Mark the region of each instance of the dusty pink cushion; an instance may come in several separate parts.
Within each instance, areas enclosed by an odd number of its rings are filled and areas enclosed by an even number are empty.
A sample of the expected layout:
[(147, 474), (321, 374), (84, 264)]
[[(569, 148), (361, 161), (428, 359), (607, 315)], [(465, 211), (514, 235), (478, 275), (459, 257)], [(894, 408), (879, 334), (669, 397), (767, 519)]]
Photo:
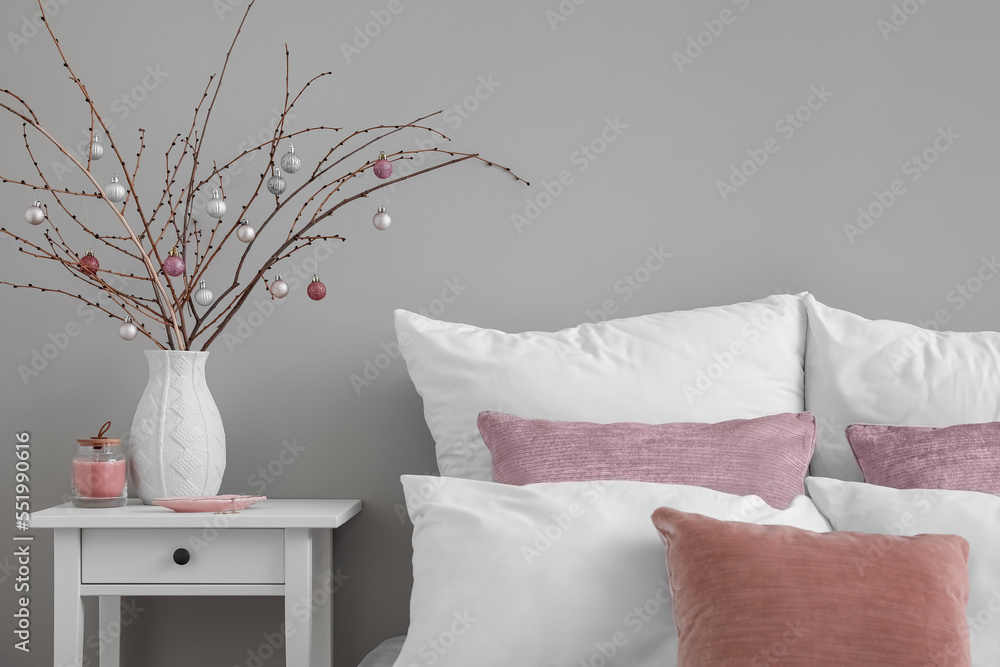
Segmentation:
[(762, 666), (776, 664), (785, 667), (859, 665), (943, 665), (965, 667), (970, 665), (969, 631), (965, 615), (969, 589), (967, 566), (969, 543), (955, 535), (924, 535), (901, 537), (849, 532), (816, 533), (792, 527), (729, 522), (662, 507), (651, 516), (664, 544), (677, 631), (679, 667), (738, 665)]
[(865, 481), (876, 485), (902, 489), (941, 489), (975, 491), (995, 494), (1000, 493), (1000, 422), (990, 422), (938, 427), (893, 426), (864, 424), (850, 424), (846, 430), (848, 440), (864, 476)]
[(815, 417), (810, 413), (786, 413), (770, 416), (713, 423), (674, 423), (655, 425), (628, 422), (607, 424), (526, 419), (500, 412), (486, 411), (478, 415), (478, 427), (492, 455), (493, 480), (497, 482), (518, 485), (547, 482), (606, 480), (625, 480), (693, 485), (738, 495), (757, 495), (774, 508), (785, 509), (797, 495), (804, 494), (804, 481), (815, 444)]

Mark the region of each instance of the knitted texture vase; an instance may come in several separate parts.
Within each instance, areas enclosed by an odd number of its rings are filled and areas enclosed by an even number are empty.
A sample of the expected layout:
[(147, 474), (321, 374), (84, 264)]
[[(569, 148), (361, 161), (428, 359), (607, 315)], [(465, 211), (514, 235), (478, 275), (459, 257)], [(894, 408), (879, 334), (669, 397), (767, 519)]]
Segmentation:
[(213, 495), (218, 493), (226, 464), (225, 434), (221, 417), (206, 382), (205, 369), (209, 352), (163, 350), (146, 350), (149, 367), (149, 380), (138, 406), (132, 423), (129, 453), (129, 465), (134, 486), (143, 502), (148, 504), (155, 498)]

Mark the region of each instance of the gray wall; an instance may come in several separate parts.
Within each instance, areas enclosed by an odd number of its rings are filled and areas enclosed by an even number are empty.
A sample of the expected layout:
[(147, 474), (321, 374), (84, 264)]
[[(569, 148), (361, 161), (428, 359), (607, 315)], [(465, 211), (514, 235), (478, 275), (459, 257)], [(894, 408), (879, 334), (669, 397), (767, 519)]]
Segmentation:
[[(444, 107), (453, 111), (435, 121), (460, 150), (478, 151), (518, 170), (531, 188), (477, 165), (452, 168), (407, 183), (388, 196), (393, 228), (383, 235), (369, 224), (378, 200), (348, 206), (326, 229), (349, 236), (318, 269), (331, 294), (319, 304), (294, 294), (239, 345), (214, 344), (208, 379), (225, 420), (230, 450), (223, 492), (255, 492), (258, 468), (284, 467), (262, 490), (271, 497), (360, 497), (364, 513), (335, 535), (335, 563), (349, 578), (335, 596), (336, 660), (351, 666), (382, 639), (405, 631), (408, 617), (410, 527), (397, 516), (400, 474), (436, 470), (420, 400), (397, 358), (357, 392), (350, 382), (394, 340), (392, 309), (400, 307), (507, 331), (569, 327), (611, 309), (619, 316), (734, 302), (807, 289), (828, 304), (873, 317), (925, 323), (938, 313), (955, 330), (1000, 329), (994, 255), (998, 250), (996, 198), (1000, 4), (985, 1), (673, 2), (402, 0), (343, 3), (260, 1), (247, 22), (215, 114), (203, 158), (224, 158), (268, 124), (283, 95), (283, 41), (291, 47), (293, 84), (320, 70), (334, 71), (297, 108), (294, 126), (332, 124), (349, 128), (401, 122)], [(0, 420), (5, 447), (0, 503), (12, 503), (13, 435), (29, 430), (32, 438), (32, 501), (36, 509), (61, 502), (75, 441), (111, 418), (118, 433), (127, 428), (148, 375), (141, 340), (126, 345), (108, 320), (82, 317), (70, 299), (1, 289)], [(64, 49), (130, 154), (138, 127), (146, 128), (145, 197), (158, 194), (166, 142), (186, 126), (209, 72), (217, 71), (246, 3), (240, 0), (160, 2), (49, 0)], [(125, 665), (208, 667), (243, 665), (282, 620), (277, 600), (139, 599), (140, 614), (125, 632)], [(23, 93), (56, 136), (78, 142), (89, 119), (45, 35), (30, 36), (31, 0), (7, 0), (0, 5), (2, 86)], [(51, 536), (37, 529), (32, 570), (33, 651), (16, 653), (8, 630), (0, 646), (0, 664), (51, 665)], [(1, 278), (65, 286), (50, 267), (20, 256), (6, 238), (0, 245)], [(0, 131), (0, 175), (28, 174), (18, 122), (4, 117)], [(21, 216), (34, 194), (7, 184), (0, 191), (6, 224), (31, 235)], [(36, 376), (23, 380), (19, 370), (69, 325), (80, 329)], [(402, 10), (348, 62), (341, 47), (390, 6)], [(898, 179), (892, 206), (852, 237), (845, 230), (891, 186)], [(718, 185), (752, 155), (767, 160), (723, 197)], [(318, 138), (294, 143), (307, 165), (325, 150)], [(104, 230), (116, 224), (93, 203), (79, 212)], [(652, 248), (673, 254), (664, 266), (648, 274), (643, 268)], [(3, 617), (12, 611), (13, 577), (2, 569)], [(10, 519), (4, 521), (0, 565), (10, 565)], [(292, 463), (277, 465), (285, 442), (305, 449)], [(413, 147), (418, 134), (389, 141), (386, 151)], [(229, 187), (231, 205), (245, 189), (246, 176)], [(925, 151), (936, 160), (923, 171), (912, 159)], [(40, 150), (43, 166), (55, 157)]]

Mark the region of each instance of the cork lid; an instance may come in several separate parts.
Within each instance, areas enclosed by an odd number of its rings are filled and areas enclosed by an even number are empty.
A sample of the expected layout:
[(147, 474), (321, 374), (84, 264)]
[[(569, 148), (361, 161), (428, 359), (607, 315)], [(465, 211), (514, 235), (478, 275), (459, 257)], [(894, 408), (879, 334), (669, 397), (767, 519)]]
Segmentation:
[(106, 446), (120, 446), (121, 442), (121, 438), (105, 438), (104, 436), (110, 428), (112, 422), (108, 421), (102, 427), (97, 436), (92, 438), (78, 439), (77, 441), (80, 446), (90, 446), (96, 448), (102, 448)]

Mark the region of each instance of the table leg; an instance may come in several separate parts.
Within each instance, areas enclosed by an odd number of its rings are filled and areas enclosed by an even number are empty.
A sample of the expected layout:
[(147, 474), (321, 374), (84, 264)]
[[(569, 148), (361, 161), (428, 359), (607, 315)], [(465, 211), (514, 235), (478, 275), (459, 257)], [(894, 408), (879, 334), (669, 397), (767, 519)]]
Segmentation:
[(331, 569), (332, 529), (299, 529), (285, 529), (285, 595), (286, 667), (331, 667), (332, 640), (332, 573)]
[(83, 603), (81, 595), (81, 570), (80, 529), (61, 528), (54, 530), (54, 615), (54, 667), (82, 667), (83, 631)]
[(121, 619), (121, 596), (109, 595), (99, 597), (99, 621), (100, 643), (100, 667), (120, 667), (120, 638), (122, 630)]
[(311, 588), (313, 607), (312, 622), (313, 626), (312, 641), (312, 662), (310, 667), (332, 667), (332, 634), (333, 620), (332, 613), (333, 605), (332, 598), (335, 587), (340, 584), (333, 581), (332, 560), (332, 549), (333, 529), (311, 529), (313, 576)]

